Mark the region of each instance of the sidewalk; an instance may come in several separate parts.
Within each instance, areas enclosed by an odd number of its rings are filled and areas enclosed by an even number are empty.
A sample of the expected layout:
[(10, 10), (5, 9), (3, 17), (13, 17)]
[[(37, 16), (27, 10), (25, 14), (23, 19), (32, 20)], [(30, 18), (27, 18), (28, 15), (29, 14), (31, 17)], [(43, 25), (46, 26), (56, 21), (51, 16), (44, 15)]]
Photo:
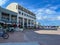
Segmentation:
[(23, 43), (0, 43), (0, 45), (39, 45), (38, 42), (26, 42), (28, 43), (25, 42)]

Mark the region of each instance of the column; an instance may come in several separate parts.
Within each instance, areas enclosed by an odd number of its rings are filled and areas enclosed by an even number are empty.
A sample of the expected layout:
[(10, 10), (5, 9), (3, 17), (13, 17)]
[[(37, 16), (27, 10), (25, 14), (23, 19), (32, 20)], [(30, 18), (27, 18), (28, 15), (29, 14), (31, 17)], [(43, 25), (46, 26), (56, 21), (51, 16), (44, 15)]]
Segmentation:
[(17, 14), (17, 26), (19, 26), (19, 19)]
[(31, 24), (32, 22), (32, 29), (34, 27), (33, 20), (32, 20)]
[(27, 29), (28, 27), (28, 18), (27, 20)]
[(9, 21), (11, 22), (12, 21), (11, 18), (11, 13), (9, 16)]
[(31, 21), (31, 28), (33, 28), (32, 19)]
[(0, 21), (1, 19), (2, 14), (1, 16), (1, 10), (0, 13)]
[(31, 19), (30, 21), (30, 29), (31, 27)]
[(34, 19), (34, 28), (36, 28), (36, 21)]
[(10, 24), (12, 20), (11, 19), (11, 14), (9, 14), (9, 22)]
[(24, 17), (23, 19), (23, 29), (24, 27)]

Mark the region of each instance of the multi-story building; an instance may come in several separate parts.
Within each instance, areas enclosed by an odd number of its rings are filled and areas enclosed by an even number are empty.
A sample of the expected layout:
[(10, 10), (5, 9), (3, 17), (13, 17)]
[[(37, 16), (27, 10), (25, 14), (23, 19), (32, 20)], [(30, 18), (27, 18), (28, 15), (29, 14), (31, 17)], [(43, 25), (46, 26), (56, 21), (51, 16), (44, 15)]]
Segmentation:
[(35, 27), (36, 19), (36, 15), (27, 9), (23, 7), (17, 3), (12, 3), (6, 7), (7, 9), (17, 13), (17, 24), (21, 26), (19, 27), (27, 28), (31, 28)]
[(11, 24), (16, 23), (17, 25), (17, 13), (6, 9), (0, 7), (0, 27), (2, 25), (3, 27), (3, 24)]

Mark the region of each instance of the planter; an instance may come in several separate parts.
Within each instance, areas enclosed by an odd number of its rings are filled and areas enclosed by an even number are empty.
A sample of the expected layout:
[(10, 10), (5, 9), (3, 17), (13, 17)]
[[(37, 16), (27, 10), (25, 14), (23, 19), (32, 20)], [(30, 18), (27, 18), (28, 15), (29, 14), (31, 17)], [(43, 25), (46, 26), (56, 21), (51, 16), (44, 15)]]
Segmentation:
[(20, 28), (21, 33), (23, 30), (23, 28)]
[(22, 33), (23, 29), (24, 28), (16, 28), (16, 31), (21, 31)]

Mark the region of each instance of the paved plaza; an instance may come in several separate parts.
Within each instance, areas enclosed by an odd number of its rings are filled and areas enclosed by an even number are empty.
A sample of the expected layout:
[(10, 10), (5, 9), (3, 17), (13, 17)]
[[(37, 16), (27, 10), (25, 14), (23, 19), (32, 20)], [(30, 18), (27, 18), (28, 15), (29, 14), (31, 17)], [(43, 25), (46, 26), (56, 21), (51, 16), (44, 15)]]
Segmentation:
[(39, 45), (38, 42), (32, 42), (24, 43), (26, 42), (22, 43), (1, 43), (0, 45)]
[(15, 45), (60, 45), (60, 30), (26, 30), (23, 32), (19, 32), (9, 33), (9, 39), (6, 39), (0, 38), (0, 45), (6, 45), (10, 44)]

